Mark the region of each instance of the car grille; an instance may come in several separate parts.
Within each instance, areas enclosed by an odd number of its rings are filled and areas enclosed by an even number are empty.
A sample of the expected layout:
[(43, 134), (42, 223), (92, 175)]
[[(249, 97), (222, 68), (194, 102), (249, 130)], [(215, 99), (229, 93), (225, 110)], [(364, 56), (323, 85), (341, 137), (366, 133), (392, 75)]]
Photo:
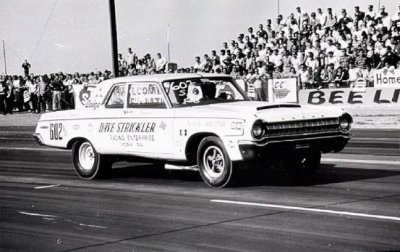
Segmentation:
[(297, 121), (278, 122), (272, 123), (265, 123), (265, 137), (272, 138), (280, 138), (301, 136), (306, 135), (310, 135), (322, 133), (324, 134), (329, 133), (337, 133), (340, 131), (339, 122), (339, 118), (327, 118), (323, 119), (317, 119)]

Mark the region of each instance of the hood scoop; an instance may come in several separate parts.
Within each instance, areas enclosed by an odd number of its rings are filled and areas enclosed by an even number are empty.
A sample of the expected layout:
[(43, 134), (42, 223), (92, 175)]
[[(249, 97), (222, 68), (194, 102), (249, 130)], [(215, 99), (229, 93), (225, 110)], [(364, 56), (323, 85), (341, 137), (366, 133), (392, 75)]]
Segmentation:
[(297, 108), (302, 107), (298, 104), (273, 104), (265, 106), (257, 107), (257, 111), (268, 109), (281, 108)]

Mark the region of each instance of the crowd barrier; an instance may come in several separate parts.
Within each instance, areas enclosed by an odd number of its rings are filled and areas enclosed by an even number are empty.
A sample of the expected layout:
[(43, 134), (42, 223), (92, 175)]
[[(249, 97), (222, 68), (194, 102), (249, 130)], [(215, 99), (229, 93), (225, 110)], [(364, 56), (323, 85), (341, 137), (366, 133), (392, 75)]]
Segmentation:
[[(342, 106), (365, 105), (400, 105), (400, 85), (393, 85), (372, 87), (339, 88), (331, 89), (305, 89), (299, 90), (298, 78), (285, 78), (281, 79), (269, 79), (266, 89), (266, 97), (269, 102), (279, 102), (298, 103), (306, 105), (323, 105)], [(94, 106), (97, 104), (92, 104), (94, 96), (99, 94), (93, 94), (96, 85), (74, 85), (75, 101), (75, 108), (81, 108)], [(251, 98), (255, 99), (255, 89), (253, 83), (246, 83), (240, 79), (236, 81)]]
[[(267, 101), (274, 102), (281, 102), (298, 103), (306, 105), (325, 105), (342, 106), (365, 105), (369, 106), (382, 105), (400, 105), (400, 70), (382, 71), (377, 71), (375, 75), (377, 85), (374, 87), (366, 87), (364, 81), (361, 86), (357, 81), (352, 88), (313, 89), (299, 89), (298, 78), (269, 79), (267, 87)], [(244, 86), (247, 93), (250, 98), (255, 98), (255, 91), (253, 83), (248, 83), (245, 85), (243, 81), (238, 85)]]

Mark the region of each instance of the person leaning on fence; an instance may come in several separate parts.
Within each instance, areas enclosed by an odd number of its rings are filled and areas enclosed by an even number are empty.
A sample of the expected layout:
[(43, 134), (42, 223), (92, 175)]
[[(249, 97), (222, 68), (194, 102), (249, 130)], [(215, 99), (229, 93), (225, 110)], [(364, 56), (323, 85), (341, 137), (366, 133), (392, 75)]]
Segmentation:
[(262, 89), (262, 82), (259, 68), (257, 68), (256, 70), (255, 68), (255, 73), (253, 85), (254, 85), (255, 95), (255, 99), (258, 101), (265, 101), (265, 97), (264, 93)]

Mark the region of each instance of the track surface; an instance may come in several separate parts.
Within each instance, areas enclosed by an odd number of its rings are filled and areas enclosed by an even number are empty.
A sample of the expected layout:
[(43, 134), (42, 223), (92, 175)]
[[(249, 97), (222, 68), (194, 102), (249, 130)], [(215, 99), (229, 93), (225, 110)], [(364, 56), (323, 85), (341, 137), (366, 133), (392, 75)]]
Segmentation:
[(343, 153), (324, 155), (321, 169), (313, 175), (306, 178), (294, 178), (281, 171), (258, 172), (243, 181), (241, 185), (233, 188), (219, 189), (208, 188), (195, 172), (179, 172), (165, 173), (148, 164), (121, 164), (114, 171), (112, 177), (106, 180), (94, 181), (79, 180), (73, 171), (69, 151), (50, 151), (36, 145), (31, 139), (32, 127), (9, 128), (0, 126), (0, 251), (394, 251), (400, 249), (400, 131), (388, 130), (383, 131), (361, 130), (355, 131), (355, 136)]

